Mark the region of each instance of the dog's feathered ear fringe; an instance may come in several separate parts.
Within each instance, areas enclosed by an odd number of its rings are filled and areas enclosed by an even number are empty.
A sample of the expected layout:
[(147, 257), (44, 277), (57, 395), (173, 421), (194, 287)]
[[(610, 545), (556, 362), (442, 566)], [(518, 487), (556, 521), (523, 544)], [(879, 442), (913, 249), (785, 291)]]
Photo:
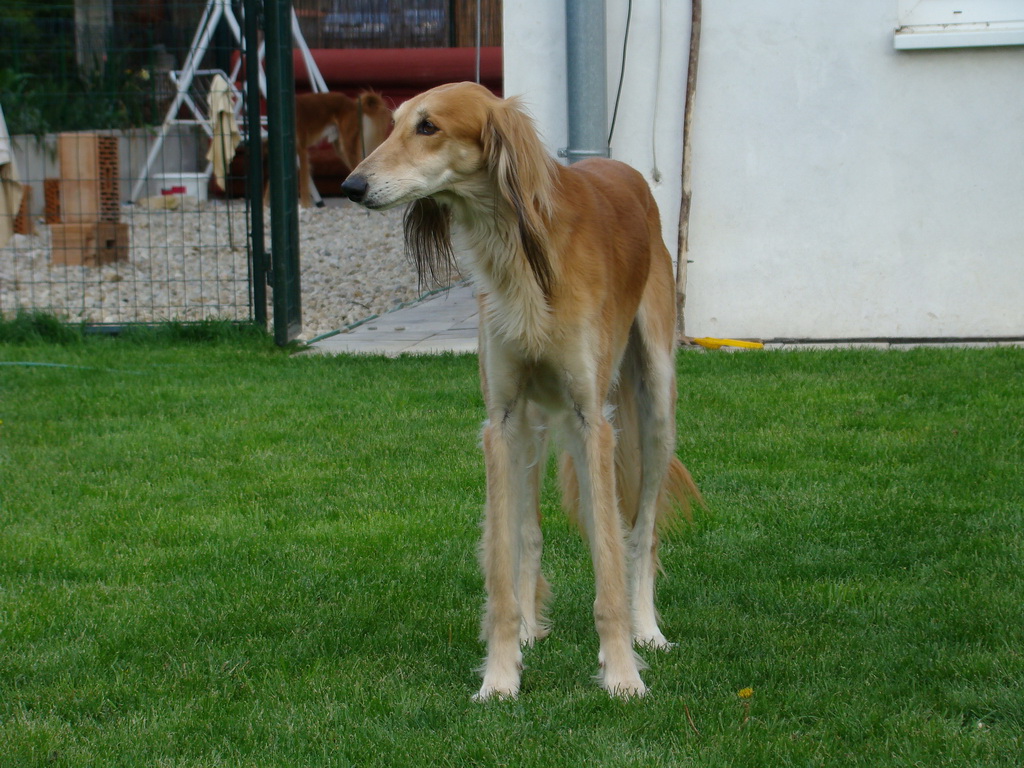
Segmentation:
[(497, 182), (501, 195), (516, 214), (522, 250), (544, 295), (550, 297), (553, 277), (551, 263), (548, 257), (547, 222), (552, 210), (553, 162), (539, 139), (532, 121), (514, 97), (495, 104), (491, 109), (483, 140), (485, 153), (490, 170)]
[(432, 198), (422, 198), (413, 202), (407, 207), (404, 218), (404, 233), (407, 252), (411, 255), (416, 266), (420, 290), (426, 286), (443, 287), (449, 285), (453, 274), (456, 270), (450, 234), (450, 212)]

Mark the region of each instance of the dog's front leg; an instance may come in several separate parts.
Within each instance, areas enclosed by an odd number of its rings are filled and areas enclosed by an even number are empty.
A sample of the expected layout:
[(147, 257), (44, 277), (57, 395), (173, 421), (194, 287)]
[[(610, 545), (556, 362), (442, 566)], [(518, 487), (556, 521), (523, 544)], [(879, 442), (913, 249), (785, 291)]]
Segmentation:
[(491, 418), (483, 429), (483, 446), (487, 479), (487, 496), (481, 557), (487, 595), (487, 600), (481, 635), (487, 646), (487, 654), (483, 668), (483, 684), (475, 699), (484, 700), (494, 697), (514, 697), (518, 693), (522, 664), (520, 645), (521, 610), (517, 596), (517, 584), (520, 558), (521, 498), (527, 491), (527, 435), (523, 435), (522, 404), (513, 406)]

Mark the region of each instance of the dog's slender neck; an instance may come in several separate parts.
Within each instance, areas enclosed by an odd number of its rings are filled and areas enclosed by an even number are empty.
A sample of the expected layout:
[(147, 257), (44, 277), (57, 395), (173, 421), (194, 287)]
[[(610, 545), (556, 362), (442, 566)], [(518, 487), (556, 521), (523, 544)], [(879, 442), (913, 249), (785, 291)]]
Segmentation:
[(529, 353), (542, 349), (551, 335), (551, 298), (542, 285), (525, 252), (519, 216), (503, 197), (492, 193), (493, 185), (483, 184), (487, 191), (469, 196), (451, 196), (447, 205), (451, 219), (451, 240), (456, 261), (461, 271), (472, 279), (478, 290), (487, 294), (488, 330), (520, 345)]

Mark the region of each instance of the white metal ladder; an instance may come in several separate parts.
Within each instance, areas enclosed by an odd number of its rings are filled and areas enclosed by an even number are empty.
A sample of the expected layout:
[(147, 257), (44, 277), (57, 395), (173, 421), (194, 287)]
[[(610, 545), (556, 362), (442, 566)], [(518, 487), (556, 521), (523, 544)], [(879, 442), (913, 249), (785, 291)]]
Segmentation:
[[(136, 202), (162, 149), (171, 126), (184, 124), (199, 125), (209, 137), (213, 137), (212, 119), (208, 112), (207, 96), (209, 91), (209, 81), (217, 74), (224, 76), (232, 89), (235, 105), (235, 118), (240, 115), (244, 102), (235, 86), (244, 59), (245, 43), (241, 27), (231, 7), (230, 0), (208, 0), (182, 69), (170, 72), (170, 77), (175, 86), (176, 93), (131, 193), (131, 200)], [(199, 68), (221, 19), (226, 22), (242, 53), (229, 74), (218, 70), (204, 70)], [(327, 87), (301, 31), (293, 8), (291, 14), (292, 37), (303, 58), (314, 92), (327, 92)], [(266, 80), (263, 68), (265, 44), (261, 43), (257, 55), (260, 93), (266, 99)], [(184, 107), (191, 113), (191, 117), (178, 117)], [(314, 185), (313, 192), (316, 204), (322, 204)], [(204, 174), (208, 178), (213, 168), (209, 163)], [(261, 134), (263, 121), (260, 117)]]

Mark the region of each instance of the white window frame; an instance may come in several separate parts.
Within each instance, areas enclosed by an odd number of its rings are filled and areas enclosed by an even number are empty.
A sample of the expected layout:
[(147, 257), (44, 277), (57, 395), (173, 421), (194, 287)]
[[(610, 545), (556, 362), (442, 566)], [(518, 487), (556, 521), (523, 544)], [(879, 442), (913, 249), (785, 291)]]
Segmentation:
[(899, 0), (899, 25), (894, 32), (894, 47), (899, 50), (989, 46), (1024, 45), (1024, 0)]

